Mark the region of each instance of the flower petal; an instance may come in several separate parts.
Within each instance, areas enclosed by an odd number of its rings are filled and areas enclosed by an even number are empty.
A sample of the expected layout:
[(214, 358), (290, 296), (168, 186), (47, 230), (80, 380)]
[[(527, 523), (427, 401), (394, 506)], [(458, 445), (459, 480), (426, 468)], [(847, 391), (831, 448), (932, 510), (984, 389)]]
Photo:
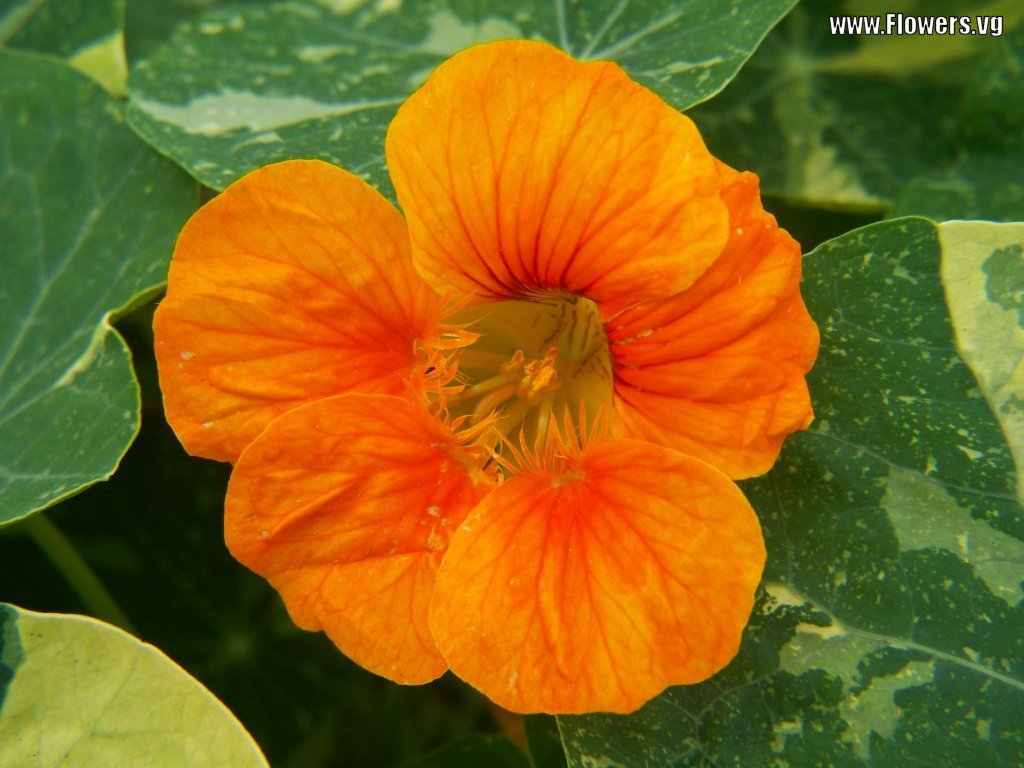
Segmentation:
[(305, 402), (353, 390), (397, 394), (403, 392), (402, 375), (416, 362), (413, 340), (436, 333), (442, 301), (412, 269), (405, 224), (398, 212), (368, 185), (343, 170), (319, 161), (288, 161), (246, 175), (194, 215), (179, 238), (170, 272), (167, 296), (159, 306), (154, 323), (157, 356), (167, 418), (190, 454), (231, 461), (278, 415)]
[(244, 451), (232, 474), (226, 505), (226, 538), (229, 549), (245, 565), (267, 578), (281, 594), (295, 623), (308, 630), (323, 629), (345, 654), (369, 670), (401, 683), (424, 683), (444, 673), (446, 666), (434, 647), (427, 628), (427, 612), (436, 572), (450, 535), (490, 486), (473, 483), (459, 457), (461, 448), (448, 429), (416, 402), (392, 396), (350, 394), (319, 401), (290, 411), (275, 421)]
[(674, 294), (688, 287), (719, 254), (726, 240), (728, 216), (718, 197), (718, 178), (713, 161), (692, 122), (609, 62), (579, 63), (551, 46), (536, 42), (509, 41), (472, 47), (444, 62), (398, 111), (386, 138), (387, 159), (399, 200), (408, 219), (416, 267), (436, 287), (449, 286), (485, 297), (517, 297), (541, 289), (577, 292), (611, 307)]
[(624, 311), (606, 326), (615, 368), (614, 424), (618, 434), (655, 441), (708, 461), (736, 479), (761, 474), (771, 467), (786, 436), (808, 425), (813, 415), (804, 376), (815, 360), (819, 334), (801, 299), (799, 289), (801, 258), (799, 245), (761, 208), (756, 175), (739, 173), (722, 165), (723, 198), (730, 210), (731, 237), (720, 259), (688, 290), (670, 299), (644, 304)]
[(453, 538), (438, 575), (429, 624), (437, 646), (455, 673), (512, 712), (631, 712), (669, 685), (698, 682), (720, 670), (737, 652), (766, 556), (757, 517), (737, 487), (713, 467), (666, 448), (630, 439), (590, 444), (569, 475), (524, 474), (507, 481), (480, 503)]

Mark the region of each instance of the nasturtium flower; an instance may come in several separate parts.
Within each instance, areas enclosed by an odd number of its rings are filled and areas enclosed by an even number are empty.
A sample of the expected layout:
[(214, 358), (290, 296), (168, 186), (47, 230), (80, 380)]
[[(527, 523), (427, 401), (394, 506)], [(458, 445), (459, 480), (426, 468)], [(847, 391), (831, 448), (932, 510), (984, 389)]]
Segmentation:
[(799, 294), (800, 248), (761, 207), (755, 176), (730, 169), (709, 154), (692, 122), (610, 63), (580, 63), (544, 43), (512, 41), (472, 47), (442, 64), (399, 110), (386, 136), (386, 157), (404, 215), (351, 173), (318, 161), (292, 160), (251, 172), (201, 209), (182, 231), (154, 327), (167, 417), (189, 453), (234, 463), (226, 504), (226, 539), (232, 554), (275, 586), (299, 627), (324, 630), (344, 653), (371, 671), (402, 683), (425, 683), (449, 669), (504, 707), (519, 712), (630, 712), (670, 685), (703, 681), (734, 658), (766, 557), (758, 519), (733, 480), (766, 472), (787, 435), (808, 425), (812, 414), (804, 377), (817, 352), (818, 336)]

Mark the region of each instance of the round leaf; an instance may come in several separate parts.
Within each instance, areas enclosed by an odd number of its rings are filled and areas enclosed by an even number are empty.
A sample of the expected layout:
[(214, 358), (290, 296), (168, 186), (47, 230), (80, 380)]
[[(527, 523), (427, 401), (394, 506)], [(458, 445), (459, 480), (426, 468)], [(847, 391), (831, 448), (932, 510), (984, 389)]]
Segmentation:
[(146, 765), (155, 768), (255, 768), (268, 765), (257, 746), (233, 715), (199, 683), (157, 649), (112, 626), (81, 616), (36, 613), (0, 604), (0, 752), (10, 766), (75, 766), (79, 768)]
[(140, 142), (123, 123), (119, 105), (83, 76), (55, 60), (29, 54), (0, 53), (0, 261), (0, 525), (50, 505), (111, 474), (139, 428), (139, 397), (128, 351), (110, 324), (111, 315), (130, 306), (162, 283), (176, 233), (197, 202), (195, 185), (183, 173)]
[(583, 59), (613, 59), (681, 110), (715, 94), (733, 75), (794, 0), (719, 0), (682, 4), (668, 0), (638, 4), (609, 0), (593, 2), (495, 2), (482, 5), (465, 1), (425, 0), (411, 4), (295, 0), (266, 6), (239, 6), (213, 10), (180, 28), (170, 41), (131, 72), (128, 119), (142, 137), (176, 160), (206, 185), (219, 189), (254, 168), (287, 158), (319, 158), (339, 165), (366, 178), (393, 198), (382, 152), (386, 128), (398, 106), (444, 58), (472, 44), (502, 38), (544, 39)]

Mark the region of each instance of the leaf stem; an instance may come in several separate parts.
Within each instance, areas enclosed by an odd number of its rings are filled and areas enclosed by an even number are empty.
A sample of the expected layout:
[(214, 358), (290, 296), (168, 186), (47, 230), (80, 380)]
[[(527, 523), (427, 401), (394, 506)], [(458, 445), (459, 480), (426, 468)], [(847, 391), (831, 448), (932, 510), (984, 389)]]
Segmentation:
[(92, 568), (82, 557), (68, 538), (48, 519), (40, 512), (27, 518), (23, 524), (26, 531), (83, 602), (86, 607), (95, 617), (119, 627), (130, 633), (136, 634), (132, 623)]

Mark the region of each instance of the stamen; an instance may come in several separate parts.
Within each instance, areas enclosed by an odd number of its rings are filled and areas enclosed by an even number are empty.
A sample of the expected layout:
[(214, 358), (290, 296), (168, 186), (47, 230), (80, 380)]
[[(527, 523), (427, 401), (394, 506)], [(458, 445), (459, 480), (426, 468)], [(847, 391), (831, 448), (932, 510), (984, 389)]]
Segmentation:
[(496, 423), (497, 430), (503, 437), (517, 429), (523, 430), (525, 419), (533, 407), (524, 400), (520, 398), (516, 398), (515, 400), (504, 407)]
[(498, 465), (493, 461), (497, 433), (494, 427), (496, 415), (493, 411), (477, 423), (465, 426), (466, 416), (453, 417), (447, 412), (440, 413), (439, 418), (447, 427), (454, 440), (451, 448), (453, 458), (465, 464), (474, 483), (481, 482), (492, 483), (498, 481), (497, 469)]
[(524, 364), (525, 356), (521, 349), (517, 349), (511, 359), (501, 365), (499, 369), (501, 373), (507, 373), (520, 367)]
[(469, 386), (464, 389), (464, 395), (460, 400), (468, 400), (485, 394), (503, 385), (515, 382), (520, 377), (513, 373), (509, 373), (503, 373)]
[(523, 366), (524, 375), (517, 389), (518, 396), (529, 404), (535, 404), (539, 402), (544, 394), (554, 386), (558, 375), (555, 365), (558, 355), (558, 347), (551, 347), (541, 360), (532, 360)]
[[(577, 456), (591, 426), (588, 422), (611, 397), (612, 381), (611, 359), (600, 310), (591, 300), (569, 294), (549, 293), (528, 299), (467, 307), (449, 327), (470, 328), (480, 337), (472, 346), (444, 354), (447, 367), (458, 369), (457, 381), (448, 382), (446, 405), (469, 425), (491, 424), (492, 465), (506, 475), (532, 468), (561, 477), (573, 456)], [(440, 378), (447, 380), (453, 375), (447, 369)]]
[(543, 401), (539, 405), (537, 412), (537, 426), (536, 430), (538, 435), (546, 434), (548, 432), (550, 417), (554, 406), (555, 392), (548, 392)]
[(476, 423), (487, 417), (503, 403), (514, 396), (517, 391), (517, 384), (508, 384), (484, 395), (474, 408), (470, 419), (471, 423)]

